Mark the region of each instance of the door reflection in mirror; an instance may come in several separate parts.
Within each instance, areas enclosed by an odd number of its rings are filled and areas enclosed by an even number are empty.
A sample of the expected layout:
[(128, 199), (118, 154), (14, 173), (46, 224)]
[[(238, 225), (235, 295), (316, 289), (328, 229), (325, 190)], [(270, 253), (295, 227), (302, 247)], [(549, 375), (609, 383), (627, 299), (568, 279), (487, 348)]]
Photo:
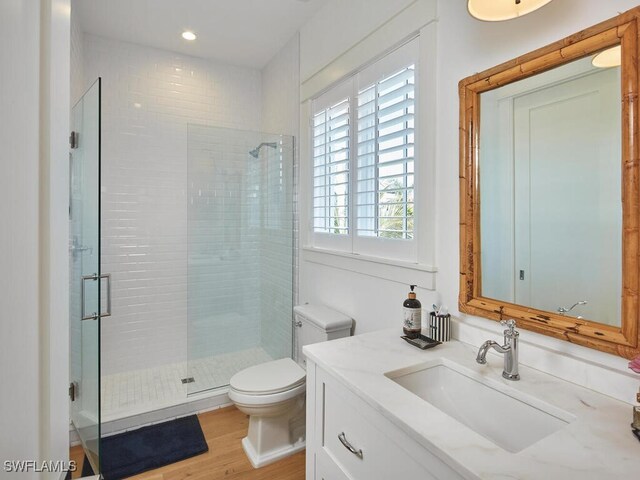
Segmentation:
[(479, 153), (481, 253), (481, 296), (616, 326), (621, 324), (622, 235), (621, 170), (621, 115), (620, 67), (600, 68), (594, 66), (590, 56), (481, 94), (480, 147)]

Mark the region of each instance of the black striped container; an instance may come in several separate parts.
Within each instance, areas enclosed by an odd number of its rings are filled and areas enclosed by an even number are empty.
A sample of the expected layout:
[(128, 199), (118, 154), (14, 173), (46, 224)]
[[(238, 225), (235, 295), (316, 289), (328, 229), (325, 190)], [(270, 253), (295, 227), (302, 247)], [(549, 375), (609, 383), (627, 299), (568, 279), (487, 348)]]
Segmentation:
[(451, 338), (451, 318), (450, 314), (442, 315), (438, 315), (434, 312), (430, 312), (429, 327), (428, 326), (429, 331), (428, 336), (434, 340), (442, 342), (448, 342)]

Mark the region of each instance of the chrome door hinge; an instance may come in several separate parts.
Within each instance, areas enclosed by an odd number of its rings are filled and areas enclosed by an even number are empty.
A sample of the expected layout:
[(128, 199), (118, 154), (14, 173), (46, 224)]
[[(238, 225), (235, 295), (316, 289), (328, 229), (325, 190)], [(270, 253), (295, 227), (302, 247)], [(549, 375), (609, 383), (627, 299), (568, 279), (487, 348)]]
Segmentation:
[(72, 131), (70, 135), (69, 140), (70, 148), (72, 149), (76, 149), (78, 148), (79, 134), (78, 132)]
[(69, 396), (72, 402), (75, 401), (75, 400), (78, 395), (78, 382), (71, 382), (69, 386)]

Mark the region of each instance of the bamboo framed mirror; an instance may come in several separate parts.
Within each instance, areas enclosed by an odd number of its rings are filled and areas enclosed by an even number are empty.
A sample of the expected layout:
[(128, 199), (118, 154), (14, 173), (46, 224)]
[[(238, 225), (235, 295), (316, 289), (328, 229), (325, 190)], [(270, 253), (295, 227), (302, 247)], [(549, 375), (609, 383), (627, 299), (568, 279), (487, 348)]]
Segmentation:
[(640, 152), (639, 120), (639, 7), (547, 46), (462, 80), (459, 85), (460, 105), (460, 311), (492, 319), (515, 318), (519, 327), (628, 358), (640, 353), (640, 306), (638, 300), (640, 277)]

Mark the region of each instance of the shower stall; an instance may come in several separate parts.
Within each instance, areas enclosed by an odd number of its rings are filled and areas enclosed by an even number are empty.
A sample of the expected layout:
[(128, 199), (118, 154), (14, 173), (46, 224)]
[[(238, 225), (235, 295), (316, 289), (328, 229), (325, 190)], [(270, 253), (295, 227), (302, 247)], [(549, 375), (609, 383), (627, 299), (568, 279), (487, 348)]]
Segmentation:
[(71, 419), (95, 472), (100, 468), (100, 438), (115, 432), (228, 403), (225, 390), (233, 374), (255, 364), (291, 356), (294, 264), (294, 139), (288, 136), (187, 123), (174, 153), (153, 145), (152, 151), (165, 154), (137, 156), (138, 143), (127, 143), (121, 133), (113, 132), (103, 110), (100, 78), (73, 108), (70, 162), (70, 267)]
[[(72, 422), (96, 473), (99, 469), (101, 440), (106, 435), (231, 403), (226, 394), (230, 377), (246, 367), (292, 355), (294, 284), (295, 195), (294, 138), (280, 133), (295, 133), (299, 122), (293, 113), (280, 119), (283, 109), (298, 112), (297, 94), (289, 106), (279, 94), (284, 87), (268, 81), (270, 74), (255, 66), (238, 66), (82, 31), (83, 20), (72, 17), (71, 62), (73, 96), (80, 100), (72, 112), (73, 141), (70, 152), (70, 317)], [(300, 85), (293, 63), (277, 80)], [(87, 2), (76, 2), (76, 15)]]
[(101, 422), (112, 422), (225, 393), (231, 376), (248, 366), (292, 355), (293, 270), (294, 160), (293, 137), (194, 124), (186, 127), (186, 152), (173, 160), (145, 166), (149, 173), (125, 175), (130, 155), (119, 157), (117, 150), (103, 160), (102, 201), (102, 246), (101, 271), (112, 275), (112, 316), (102, 321)]

